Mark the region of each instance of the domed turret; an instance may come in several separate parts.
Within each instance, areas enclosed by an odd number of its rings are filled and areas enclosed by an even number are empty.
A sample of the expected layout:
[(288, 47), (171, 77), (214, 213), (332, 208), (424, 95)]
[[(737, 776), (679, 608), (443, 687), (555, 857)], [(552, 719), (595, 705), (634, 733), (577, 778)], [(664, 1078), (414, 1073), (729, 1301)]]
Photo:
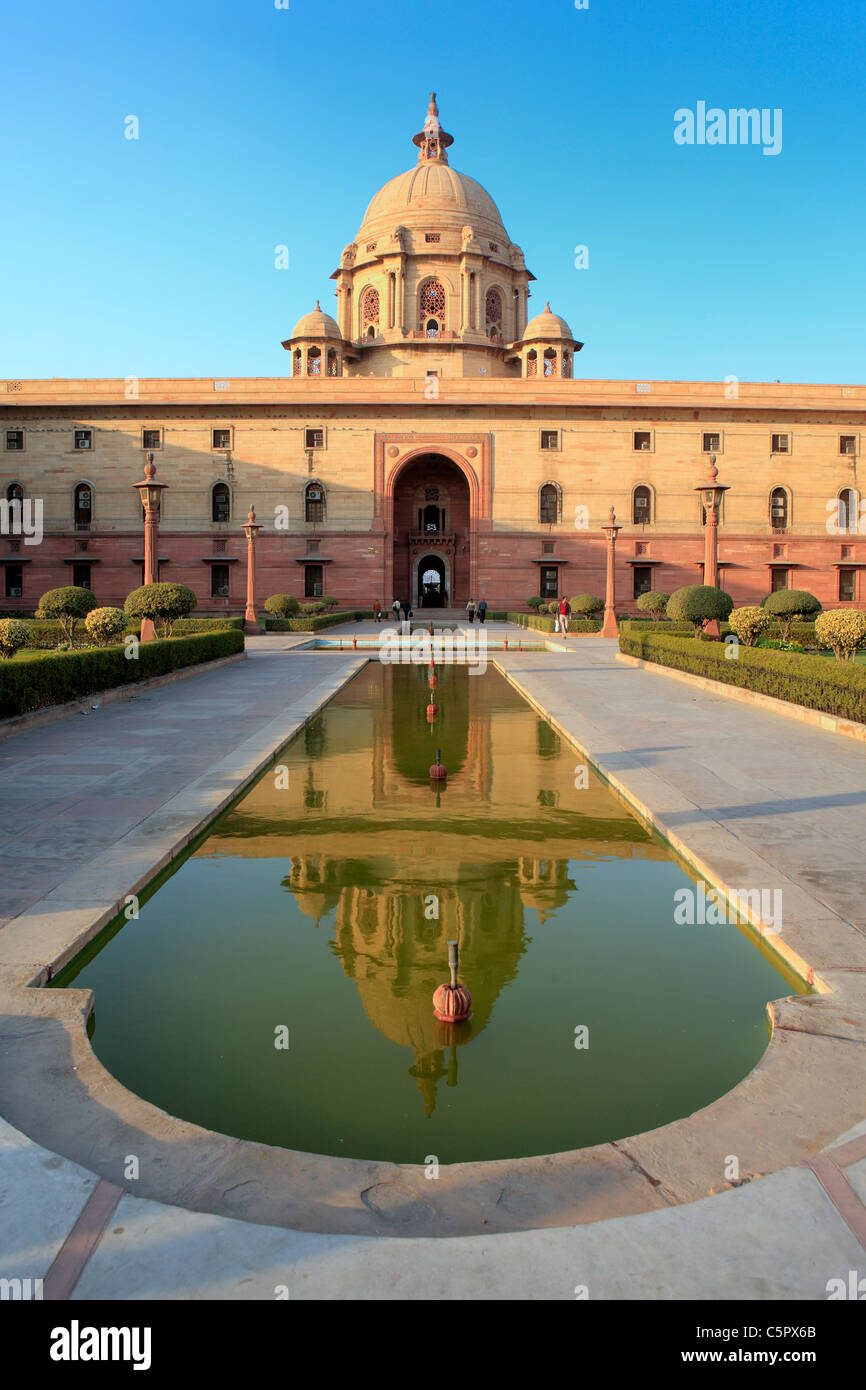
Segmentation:
[(543, 311), (531, 319), (525, 329), (520, 342), (516, 344), (511, 360), (520, 360), (522, 367), (522, 374), (525, 378), (568, 379), (573, 376), (573, 357), (584, 345), (573, 337), (570, 327), (564, 319), (552, 312), (548, 300)]
[(293, 330), (292, 339), (303, 338), (334, 338), (340, 340), (342, 336), (338, 324), (331, 316), (322, 311), (317, 299), (314, 310), (304, 315), (298, 322)]
[(349, 345), (344, 343), (338, 324), (332, 317), (324, 312), (317, 299), (314, 309), (301, 317), (297, 323), (290, 338), (283, 341), (282, 346), (292, 353), (292, 377), (306, 376), (313, 377), (338, 377), (342, 375), (343, 363)]
[(552, 312), (548, 301), (543, 312), (532, 318), (527, 325), (523, 335), (523, 342), (552, 341), (559, 339), (563, 339), (571, 343), (575, 341), (569, 326), (565, 320)]

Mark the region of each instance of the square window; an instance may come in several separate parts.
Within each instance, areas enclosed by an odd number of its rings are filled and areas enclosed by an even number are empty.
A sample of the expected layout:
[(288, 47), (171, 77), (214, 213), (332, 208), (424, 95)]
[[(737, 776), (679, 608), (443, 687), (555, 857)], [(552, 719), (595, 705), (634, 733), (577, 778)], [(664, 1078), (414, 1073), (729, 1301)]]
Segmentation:
[(155, 450), (161, 448), (161, 429), (144, 429), (142, 432), (142, 446), (144, 449)]
[(852, 568), (839, 569), (839, 601), (844, 602), (853, 602), (856, 596), (856, 570)]
[(324, 447), (324, 432), (323, 428), (307, 428), (305, 431), (305, 448), (310, 449), (320, 449)]
[(840, 435), (839, 440), (839, 452), (843, 455), (856, 455), (856, 435)]
[(720, 432), (704, 432), (702, 438), (702, 451), (709, 453), (718, 453), (721, 449), (721, 436)]
[(636, 451), (647, 451), (651, 450), (652, 442), (652, 436), (650, 431), (634, 431), (633, 438), (633, 449)]
[(212, 446), (214, 450), (226, 450), (231, 448), (231, 429), (221, 428), (212, 430)]
[(74, 431), (74, 450), (90, 450), (92, 447), (92, 429), (79, 429)]
[(556, 430), (541, 430), (540, 447), (545, 450), (557, 450), (559, 447), (559, 432)]
[(790, 436), (787, 434), (772, 434), (772, 452), (775, 454), (788, 454), (790, 451)]
[(74, 587), (81, 587), (87, 589), (91, 589), (91, 565), (83, 563), (73, 564), (73, 577), (72, 582)]
[(554, 554), (554, 543), (552, 542), (546, 541), (542, 543), (542, 554)]
[(211, 568), (211, 597), (229, 598), (229, 566), (224, 564), (213, 564)]
[(21, 451), (24, 447), (24, 433), (23, 429), (11, 429), (5, 431), (5, 447), (7, 451)]
[(19, 564), (8, 564), (4, 565), (5, 573), (5, 598), (22, 598), (23, 586), (23, 566)]

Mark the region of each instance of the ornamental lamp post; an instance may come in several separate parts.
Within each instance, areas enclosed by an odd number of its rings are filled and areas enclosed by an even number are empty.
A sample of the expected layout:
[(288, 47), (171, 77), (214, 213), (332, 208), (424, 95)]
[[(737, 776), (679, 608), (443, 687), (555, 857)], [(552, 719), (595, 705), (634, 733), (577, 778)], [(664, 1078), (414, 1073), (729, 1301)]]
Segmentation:
[(607, 538), (607, 559), (604, 619), (600, 635), (604, 637), (614, 638), (618, 636), (618, 628), (615, 610), (615, 547), (618, 533), (623, 528), (616, 521), (614, 508), (611, 504), (608, 523), (602, 528)]
[[(158, 567), (158, 525), (162, 493), (168, 485), (155, 481), (156, 469), (153, 459), (153, 451), (148, 451), (146, 455), (145, 476), (140, 482), (134, 485), (139, 493), (144, 514), (144, 585), (157, 583)], [(140, 641), (152, 641), (155, 635), (153, 621), (147, 617), (141, 620)]]
[(244, 632), (249, 633), (261, 633), (255, 610), (255, 543), (257, 534), (261, 527), (256, 521), (256, 513), (253, 505), (251, 504), (244, 530), (247, 540), (247, 571), (246, 604), (244, 623)]
[[(705, 516), (705, 546), (703, 582), (705, 586), (719, 588), (718, 533), (719, 516), (723, 497), (729, 486), (717, 483), (718, 473), (716, 454), (710, 454), (708, 461), (707, 479), (694, 487), (700, 494)], [(717, 619), (713, 619), (704, 626), (708, 635), (716, 638), (720, 637), (720, 627)]]

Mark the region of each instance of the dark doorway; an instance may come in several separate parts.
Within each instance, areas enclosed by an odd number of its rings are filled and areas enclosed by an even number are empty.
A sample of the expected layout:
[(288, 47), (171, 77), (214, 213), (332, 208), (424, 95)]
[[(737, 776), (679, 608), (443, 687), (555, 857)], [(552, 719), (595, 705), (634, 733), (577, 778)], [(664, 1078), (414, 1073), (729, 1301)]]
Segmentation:
[(428, 556), (418, 561), (418, 606), (422, 608), (441, 608), (446, 606), (446, 590), (445, 567), (443, 560), (436, 556)]

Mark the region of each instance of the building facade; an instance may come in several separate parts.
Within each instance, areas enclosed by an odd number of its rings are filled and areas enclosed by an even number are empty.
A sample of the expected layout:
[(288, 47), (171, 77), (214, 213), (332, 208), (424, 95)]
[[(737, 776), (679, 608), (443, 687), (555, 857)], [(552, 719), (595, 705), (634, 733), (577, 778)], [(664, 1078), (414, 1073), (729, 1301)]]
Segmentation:
[[(617, 606), (630, 612), (640, 592), (701, 582), (703, 551), (701, 484), (712, 453), (727, 491), (720, 523), (721, 582), (737, 604), (758, 601), (774, 587), (808, 588), (827, 606), (866, 605), (866, 540), (861, 535), (860, 455), (866, 441), (866, 386), (735, 382), (600, 381), (577, 375), (581, 343), (549, 306), (530, 313), (531, 273), (486, 190), (449, 165), (452, 137), (442, 130), (433, 98), (422, 131), (414, 137), (418, 161), (376, 193), (335, 271), (335, 316), (315, 307), (283, 342), (288, 366), (284, 377), (243, 379), (8, 380), (0, 384), (0, 571), (0, 609), (31, 613), (44, 590), (70, 583), (89, 585), (103, 604), (117, 604), (143, 580), (142, 512), (135, 485), (152, 450), (164, 492), (160, 520), (160, 578), (186, 584), (199, 595), (199, 612), (242, 612), (245, 592), (243, 521), (252, 502), (263, 527), (257, 543), (258, 599), (276, 591), (363, 607), (407, 596), (415, 606), (461, 607), (484, 596), (492, 609), (523, 606), (528, 596), (604, 592), (605, 523), (611, 503), (623, 527), (617, 548)], [(31, 545), (20, 524), (41, 503), (43, 538)]]

